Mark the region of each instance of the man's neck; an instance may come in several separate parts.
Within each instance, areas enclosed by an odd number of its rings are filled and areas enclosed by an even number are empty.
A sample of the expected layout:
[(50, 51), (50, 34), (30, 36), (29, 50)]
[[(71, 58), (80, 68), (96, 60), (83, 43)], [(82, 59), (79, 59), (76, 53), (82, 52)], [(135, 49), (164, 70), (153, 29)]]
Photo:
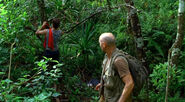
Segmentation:
[(52, 27), (52, 30), (58, 30), (56, 28)]
[(116, 48), (117, 47), (112, 47), (108, 49), (106, 53), (107, 53), (108, 59), (111, 59), (111, 57), (113, 53), (113, 52)]

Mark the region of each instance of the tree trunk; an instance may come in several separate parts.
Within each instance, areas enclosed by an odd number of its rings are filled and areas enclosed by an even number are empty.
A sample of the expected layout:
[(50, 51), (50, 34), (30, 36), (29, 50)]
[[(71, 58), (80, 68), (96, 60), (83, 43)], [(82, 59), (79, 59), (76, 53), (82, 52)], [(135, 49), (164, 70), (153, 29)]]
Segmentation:
[[(166, 88), (165, 101), (166, 102), (168, 101), (168, 93), (169, 85), (170, 81), (169, 83), (170, 79), (169, 81), (170, 73), (171, 69), (170, 71), (171, 68), (169, 62), (168, 64), (167, 77), (167, 81), (166, 85), (167, 83)], [(169, 53), (168, 58), (168, 63), (170, 59), (170, 53), (171, 53), (169, 49), (168, 55)]]
[(110, 0), (107, 0), (107, 4), (110, 11), (111, 11), (111, 4)]
[[(48, 21), (45, 11), (45, 4), (44, 0), (37, 0), (38, 8), (39, 6), (39, 11), (41, 19), (42, 24), (44, 21)], [(40, 42), (43, 42), (39, 35), (36, 36), (42, 41)]]
[[(146, 55), (144, 49), (144, 42), (141, 32), (141, 28), (139, 20), (137, 13), (137, 9), (134, 6), (134, 4), (132, 0), (124, 0), (126, 3), (126, 7), (128, 12), (127, 15), (127, 24), (129, 33), (133, 35), (135, 44), (136, 54), (138, 59), (142, 61), (143, 65), (146, 67), (149, 72), (150, 72), (148, 65), (146, 61)], [(148, 89), (147, 90), (147, 100), (145, 101), (149, 102), (149, 94), (148, 96), (149, 90), (148, 91), (149, 87), (149, 83), (148, 79), (149, 80), (148, 78), (146, 83)]]
[(37, 0), (37, 3), (38, 5), (41, 18), (41, 20), (42, 22), (47, 21), (47, 16), (45, 12), (45, 4), (44, 0)]
[(184, 37), (184, 0), (179, 0), (179, 4), (178, 15), (178, 21), (177, 32), (176, 39), (171, 48), (169, 51), (168, 58), (168, 69), (167, 78), (166, 93), (165, 98), (165, 102), (168, 102), (168, 88), (170, 84), (170, 78), (169, 80), (170, 74), (169, 75), (170, 71), (170, 68), (174, 68), (173, 67), (177, 68), (178, 60), (180, 53), (181, 50), (180, 50), (182, 46)]
[(134, 6), (134, 4), (132, 0), (125, 0), (126, 4), (126, 7), (128, 11), (127, 17), (128, 29), (130, 33), (134, 36), (136, 48), (137, 58), (140, 60), (146, 65), (145, 60), (145, 55), (146, 57), (144, 50), (144, 43), (143, 38), (141, 34), (141, 28), (139, 20), (137, 13), (137, 10)]
[(10, 62), (8, 75), (8, 79), (10, 80), (11, 74), (11, 70), (12, 58), (12, 50), (15, 43), (15, 40), (14, 43), (11, 44), (10, 55)]
[(179, 0), (179, 4), (178, 15), (178, 21), (177, 32), (176, 39), (172, 46), (170, 50), (171, 50), (171, 51), (170, 55), (171, 53), (170, 66), (172, 67), (176, 67), (178, 62), (178, 60), (180, 53), (183, 42), (184, 36), (184, 26), (185, 28), (184, 23), (184, 0)]

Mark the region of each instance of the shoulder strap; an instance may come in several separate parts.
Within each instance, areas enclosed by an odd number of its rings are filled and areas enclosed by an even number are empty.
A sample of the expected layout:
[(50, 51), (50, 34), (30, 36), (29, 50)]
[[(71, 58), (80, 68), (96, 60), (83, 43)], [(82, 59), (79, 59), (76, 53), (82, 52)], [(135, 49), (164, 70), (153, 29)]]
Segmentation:
[(118, 50), (116, 54), (113, 56), (111, 64), (113, 64), (117, 57), (121, 56), (125, 58), (128, 64), (127, 57), (126, 59), (125, 54), (122, 50)]
[[(105, 73), (105, 64), (103, 62), (104, 65), (102, 67), (103, 69), (101, 74), (101, 78), (100, 82), (101, 84), (99, 92), (100, 96), (103, 95), (104, 97), (103, 91), (104, 93), (104, 85), (103, 87), (104, 83), (103, 76)], [(104, 60), (106, 56), (105, 54), (104, 58)], [(107, 62), (107, 61), (106, 60), (106, 62)]]

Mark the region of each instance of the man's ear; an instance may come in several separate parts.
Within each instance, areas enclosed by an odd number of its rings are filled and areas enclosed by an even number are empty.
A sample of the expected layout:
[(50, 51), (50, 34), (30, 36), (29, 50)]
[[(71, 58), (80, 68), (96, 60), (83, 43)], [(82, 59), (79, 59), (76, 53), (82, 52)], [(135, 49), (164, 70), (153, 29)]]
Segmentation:
[(104, 48), (105, 49), (107, 45), (104, 41), (102, 44), (103, 49)]

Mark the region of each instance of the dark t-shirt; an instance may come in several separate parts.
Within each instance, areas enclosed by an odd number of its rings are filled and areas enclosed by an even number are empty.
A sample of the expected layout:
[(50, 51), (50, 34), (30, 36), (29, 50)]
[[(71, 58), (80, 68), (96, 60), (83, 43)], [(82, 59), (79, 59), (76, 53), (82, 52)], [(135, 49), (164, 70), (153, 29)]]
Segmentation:
[[(130, 74), (128, 63), (126, 59), (124, 57), (120, 56), (116, 58), (114, 62), (115, 68), (117, 71), (121, 79), (127, 75), (128, 74)], [(132, 100), (131, 96), (129, 96), (126, 102), (132, 102)]]
[(122, 78), (126, 75), (130, 73), (128, 63), (126, 59), (124, 57), (120, 56), (116, 58), (114, 62), (115, 68), (119, 74), (120, 78)]
[[(58, 50), (58, 46), (60, 35), (61, 37), (62, 31), (61, 30), (52, 30), (53, 35), (54, 47), (54, 51), (57, 51)], [(49, 33), (49, 29), (47, 30), (46, 39), (46, 50), (48, 50), (52, 51), (48, 46)]]

